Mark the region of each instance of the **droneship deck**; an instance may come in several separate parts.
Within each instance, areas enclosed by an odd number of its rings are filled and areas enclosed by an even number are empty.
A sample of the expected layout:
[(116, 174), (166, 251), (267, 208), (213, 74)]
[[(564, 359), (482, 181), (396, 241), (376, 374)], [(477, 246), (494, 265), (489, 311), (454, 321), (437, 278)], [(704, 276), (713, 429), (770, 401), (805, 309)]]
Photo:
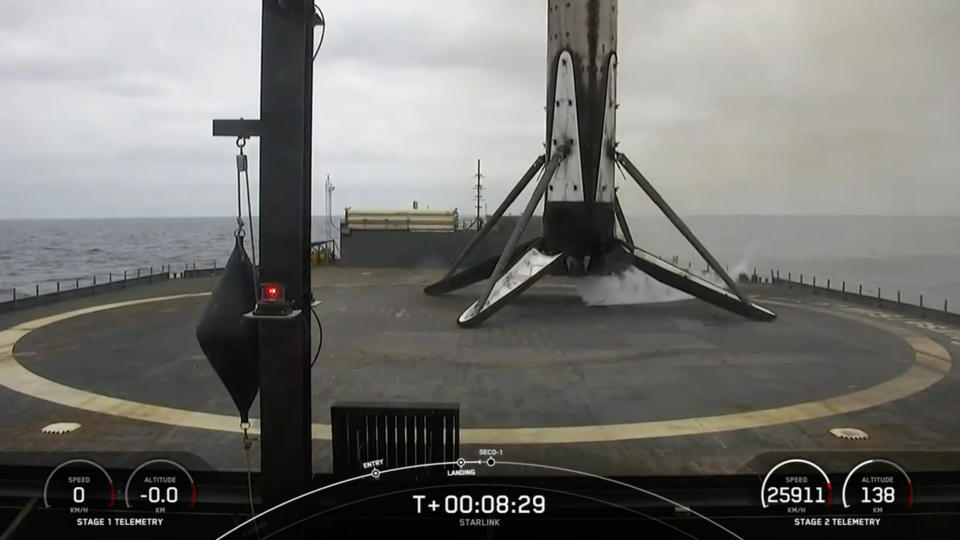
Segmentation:
[[(606, 307), (584, 306), (571, 279), (546, 278), (477, 329), (458, 329), (455, 317), (476, 298), (476, 287), (441, 297), (427, 297), (420, 289), (441, 275), (439, 271), (329, 267), (314, 270), (313, 282), (324, 327), (323, 351), (313, 372), (314, 469), (330, 471), (329, 406), (338, 400), (459, 402), (465, 447), (500, 447), (511, 458), (587, 470), (599, 474), (642, 475), (761, 472), (778, 456), (830, 452), (817, 459), (826, 467), (849, 451), (892, 455), (907, 469), (957, 469), (960, 459), (960, 384), (953, 358), (960, 357), (960, 330), (768, 285), (748, 285), (747, 292), (780, 315), (772, 324), (748, 321), (696, 300)], [(56, 464), (47, 451), (87, 454), (144, 451), (152, 455), (195, 454), (193, 466), (241, 470), (245, 465), (238, 422), (232, 402), (198, 347), (193, 331), (214, 278), (172, 281), (0, 315), (0, 442), (1, 460)], [(41, 427), (54, 422), (79, 422), (83, 427), (67, 434), (41, 434)], [(830, 428), (855, 427), (870, 435), (865, 441), (836, 438)], [(118, 467), (141, 459), (120, 454), (100, 459)]]

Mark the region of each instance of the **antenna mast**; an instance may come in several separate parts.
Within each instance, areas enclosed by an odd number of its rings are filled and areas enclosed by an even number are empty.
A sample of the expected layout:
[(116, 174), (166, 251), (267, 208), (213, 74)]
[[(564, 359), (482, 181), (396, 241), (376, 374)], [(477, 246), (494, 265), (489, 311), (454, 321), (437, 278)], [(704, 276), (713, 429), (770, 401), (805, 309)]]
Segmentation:
[(476, 212), (475, 226), (478, 231), (482, 229), (483, 223), (483, 218), (481, 213), (481, 209), (484, 204), (482, 192), (483, 188), (481, 182), (482, 178), (480, 160), (478, 157), (477, 164), (477, 172), (475, 176), (476, 180), (475, 192)]
[(331, 254), (335, 256), (337, 247), (336, 243), (335, 234), (336, 227), (333, 220), (332, 207), (334, 186), (330, 179), (330, 175), (327, 173), (325, 183), (325, 210), (326, 216), (324, 240), (331, 240), (333, 245), (332, 252)]

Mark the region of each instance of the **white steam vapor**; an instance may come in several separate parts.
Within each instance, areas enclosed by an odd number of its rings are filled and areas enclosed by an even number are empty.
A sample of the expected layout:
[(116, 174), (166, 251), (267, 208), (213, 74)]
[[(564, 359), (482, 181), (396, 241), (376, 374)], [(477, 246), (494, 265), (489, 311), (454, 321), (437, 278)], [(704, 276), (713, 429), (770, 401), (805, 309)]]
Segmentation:
[(691, 298), (687, 294), (676, 290), (657, 281), (635, 268), (628, 268), (624, 273), (605, 276), (589, 276), (577, 280), (576, 289), (579, 295), (587, 305), (617, 305), (676, 301)]
[(735, 280), (737, 280), (740, 274), (744, 274), (751, 275), (753, 271), (751, 267), (751, 262), (755, 255), (757, 244), (756, 242), (751, 242), (748, 246), (746, 252), (737, 263), (732, 266), (728, 272), (729, 275)]
[[(620, 305), (677, 301), (691, 298), (691, 296), (657, 281), (636, 268), (631, 267), (622, 273), (605, 276), (590, 276), (577, 280), (576, 285), (577, 293), (587, 305)], [(750, 265), (755, 246), (750, 246), (744, 256), (727, 271), (735, 281), (742, 272), (748, 275), (752, 272)], [(705, 279), (721, 287), (727, 288), (721, 278), (713, 272), (706, 269), (696, 273)]]

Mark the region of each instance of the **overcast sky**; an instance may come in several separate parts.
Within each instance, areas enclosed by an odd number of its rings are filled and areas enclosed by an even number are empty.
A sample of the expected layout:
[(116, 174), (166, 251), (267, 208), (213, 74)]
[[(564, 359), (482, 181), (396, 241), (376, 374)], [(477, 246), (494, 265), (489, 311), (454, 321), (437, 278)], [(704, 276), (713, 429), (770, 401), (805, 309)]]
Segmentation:
[[(618, 139), (622, 148), (681, 214), (960, 214), (960, 1), (661, 1), (621, 0)], [(113, 0), (62, 1), (4, 0), (0, 6), (0, 218), (230, 215), (234, 204), (234, 141), (210, 137), (212, 117), (258, 117), (259, 51), (259, 1)], [(482, 158), (490, 211), (542, 148), (545, 92), (545, 0), (477, 1), (321, 0), (329, 28), (315, 67), (314, 144), (314, 214), (323, 213), (323, 176), (329, 172), (336, 186), (334, 207), (407, 207), (414, 199), (433, 208), (457, 207), (469, 214), (475, 159)], [(632, 185), (621, 190), (630, 215), (653, 212)], [(253, 171), (259, 165), (253, 143)]]

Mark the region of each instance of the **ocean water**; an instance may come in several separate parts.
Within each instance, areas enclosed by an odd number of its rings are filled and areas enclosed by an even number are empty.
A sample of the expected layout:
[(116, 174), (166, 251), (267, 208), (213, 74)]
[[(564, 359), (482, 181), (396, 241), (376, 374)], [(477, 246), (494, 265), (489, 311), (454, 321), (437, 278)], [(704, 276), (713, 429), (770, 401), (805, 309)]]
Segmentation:
[[(41, 294), (55, 290), (58, 279), (64, 289), (91, 284), (95, 274), (98, 283), (108, 281), (110, 273), (118, 280), (126, 270), (130, 276), (136, 275), (138, 269), (147, 274), (151, 266), (157, 273), (162, 265), (170, 265), (174, 271), (187, 265), (201, 267), (225, 264), (234, 244), (233, 236), (237, 221), (232, 217), (203, 217), (199, 218), (149, 218), (30, 220), (0, 220), (0, 301), (11, 298), (14, 286), (19, 296), (35, 294), (38, 285)], [(314, 216), (312, 238), (316, 241), (328, 238), (332, 233), (325, 217)]]
[[(831, 286), (838, 289), (845, 280), (847, 290), (855, 290), (862, 284), (864, 293), (874, 295), (879, 287), (884, 298), (895, 298), (899, 290), (904, 302), (919, 303), (919, 295), (924, 295), (924, 305), (941, 305), (948, 298), (951, 311), (960, 312), (960, 217), (856, 216), (696, 216), (685, 220), (692, 230), (719, 260), (733, 273), (758, 271), (762, 276), (778, 269), (783, 279), (790, 273), (795, 281), (802, 274), (806, 284), (816, 277), (818, 285), (825, 285), (828, 278)], [(676, 255), (683, 261), (690, 261), (694, 270), (706, 266), (664, 218), (647, 217), (630, 219), (633, 236), (638, 245), (666, 258)]]
[[(952, 311), (960, 311), (960, 217), (842, 216), (696, 216), (685, 219), (692, 230), (732, 273), (757, 271), (768, 276), (771, 269), (796, 279), (803, 273), (805, 283), (816, 277), (819, 285), (829, 278), (834, 288), (845, 280), (849, 291), (862, 284), (865, 293), (875, 294), (878, 286), (885, 298), (894, 298), (899, 290), (904, 301), (917, 302), (923, 293), (925, 305), (941, 305), (947, 298)], [(86, 219), (82, 220), (0, 220), (0, 299), (9, 298), (14, 286), (20, 295), (32, 294), (38, 284), (42, 293), (55, 289), (57, 279), (66, 288), (90, 283), (95, 273), (99, 283), (111, 272), (116, 276), (166, 264), (180, 269), (185, 264), (201, 266), (224, 263), (233, 246), (234, 218), (203, 218)], [(633, 237), (640, 246), (668, 259), (674, 256), (695, 270), (706, 268), (704, 263), (664, 218), (657, 216), (629, 217)], [(326, 239), (331, 233), (324, 217), (314, 216), (312, 236), (314, 240)]]

